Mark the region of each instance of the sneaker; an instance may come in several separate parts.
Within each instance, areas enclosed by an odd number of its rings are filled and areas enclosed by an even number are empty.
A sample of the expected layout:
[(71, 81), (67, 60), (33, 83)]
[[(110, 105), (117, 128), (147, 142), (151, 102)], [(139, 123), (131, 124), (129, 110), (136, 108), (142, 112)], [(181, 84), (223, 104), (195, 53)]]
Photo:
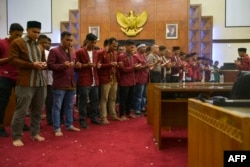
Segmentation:
[(9, 135), (4, 128), (1, 128), (0, 131), (0, 137), (8, 137)]
[(141, 115), (142, 114), (141, 111), (137, 110), (136, 109), (134, 113), (137, 115)]

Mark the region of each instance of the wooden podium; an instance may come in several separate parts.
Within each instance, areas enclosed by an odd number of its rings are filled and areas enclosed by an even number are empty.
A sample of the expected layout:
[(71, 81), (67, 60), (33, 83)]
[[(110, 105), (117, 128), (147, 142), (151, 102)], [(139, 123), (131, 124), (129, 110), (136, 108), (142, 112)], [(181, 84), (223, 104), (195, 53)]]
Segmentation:
[(220, 70), (220, 73), (224, 75), (224, 82), (235, 82), (239, 73), (239, 70)]
[(246, 150), (250, 150), (250, 118), (249, 107), (220, 107), (194, 99), (189, 99), (188, 104), (188, 167), (223, 167), (224, 159), (224, 151)]

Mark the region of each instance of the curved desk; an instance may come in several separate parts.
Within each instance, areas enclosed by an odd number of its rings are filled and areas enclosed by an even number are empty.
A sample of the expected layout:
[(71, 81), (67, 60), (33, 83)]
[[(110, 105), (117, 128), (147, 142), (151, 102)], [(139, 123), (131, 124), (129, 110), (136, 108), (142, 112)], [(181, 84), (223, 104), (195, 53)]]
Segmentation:
[(232, 88), (233, 83), (225, 83), (221, 84), (217, 83), (204, 83), (198, 82), (200, 83), (156, 83), (148, 84), (147, 91), (147, 122), (149, 125), (153, 125), (153, 131), (154, 139), (157, 144), (158, 148), (161, 148), (161, 129), (165, 127), (165, 128), (174, 127), (187, 127), (188, 105), (188, 98), (193, 98), (197, 97), (201, 93), (205, 94), (208, 96), (214, 96), (218, 95), (228, 97), (230, 92)]
[(250, 150), (250, 107), (221, 107), (213, 105), (214, 104), (205, 103), (195, 99), (189, 99), (188, 104), (188, 167), (222, 167), (224, 163), (224, 151), (241, 150)]

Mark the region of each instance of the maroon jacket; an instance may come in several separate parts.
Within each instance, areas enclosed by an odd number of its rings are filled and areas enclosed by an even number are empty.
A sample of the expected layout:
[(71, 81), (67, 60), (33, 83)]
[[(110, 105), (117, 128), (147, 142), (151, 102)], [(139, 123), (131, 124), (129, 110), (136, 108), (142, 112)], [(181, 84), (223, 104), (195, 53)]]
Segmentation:
[[(91, 86), (93, 83), (93, 75), (94, 73), (94, 77), (96, 86), (99, 86), (99, 80), (98, 76), (97, 69), (96, 67), (87, 67), (81, 66), (83, 67), (79, 70), (78, 77), (78, 86)], [(79, 62), (83, 64), (86, 64), (90, 62), (90, 58), (87, 50), (85, 46), (84, 48), (80, 48), (80, 49), (76, 51), (76, 62)], [(92, 50), (93, 54), (93, 63), (97, 64), (98, 62), (98, 54), (96, 50)]]
[[(0, 77), (8, 78), (14, 81), (15, 83), (17, 79), (18, 72), (16, 67), (7, 63), (6, 64), (0, 65)], [(0, 39), (0, 58), (7, 58), (8, 56), (11, 41), (7, 38), (3, 39)]]
[(176, 64), (172, 66), (171, 69), (171, 75), (174, 75), (180, 73), (180, 66), (181, 62), (179, 58), (177, 56), (173, 55), (172, 57), (171, 55), (171, 62)]
[(121, 53), (118, 57), (118, 62), (121, 62), (123, 64), (120, 68), (119, 66), (119, 80), (118, 82), (119, 86), (131, 86), (135, 85), (135, 79), (134, 66), (133, 57), (131, 54), (130, 56), (125, 53)]
[[(141, 84), (146, 84), (148, 81), (149, 72), (148, 68), (143, 68), (145, 69), (136, 70), (135, 73), (136, 83)], [(141, 64), (143, 66), (147, 64), (147, 60), (145, 55), (137, 53), (138, 54), (133, 55), (134, 63), (134, 64), (138, 63), (136, 64)]]
[(250, 59), (248, 55), (245, 56), (241, 59), (241, 63), (238, 65), (237, 66), (239, 70), (248, 71), (250, 70)]
[(98, 69), (98, 73), (100, 84), (107, 84), (111, 82), (111, 73), (114, 73), (117, 79), (117, 68), (111, 65), (111, 62), (117, 62), (118, 58), (118, 56), (117, 52), (113, 52), (113, 55), (109, 53), (105, 50), (103, 50), (98, 52), (98, 60), (100, 64), (101, 62), (101, 67), (102, 68)]
[(73, 50), (70, 50), (70, 57), (69, 57), (61, 46), (60, 44), (60, 46), (53, 48), (50, 50), (47, 62), (48, 66), (49, 69), (53, 71), (53, 88), (61, 89), (74, 88), (75, 88), (76, 84), (75, 83), (74, 68), (65, 68), (64, 63), (64, 62), (68, 61), (71, 62), (75, 60), (75, 54)]

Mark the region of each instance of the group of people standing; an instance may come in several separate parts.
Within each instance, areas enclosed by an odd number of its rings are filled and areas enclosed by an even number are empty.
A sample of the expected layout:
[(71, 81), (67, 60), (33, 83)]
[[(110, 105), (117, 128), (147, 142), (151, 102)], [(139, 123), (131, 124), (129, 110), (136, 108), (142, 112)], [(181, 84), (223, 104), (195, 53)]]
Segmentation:
[[(82, 47), (76, 50), (72, 50), (73, 35), (69, 32), (65, 31), (61, 33), (61, 44), (51, 49), (50, 50), (51, 40), (45, 35), (40, 35), (41, 27), (41, 23), (37, 21), (27, 21), (27, 34), (23, 36), (23, 27), (17, 23), (12, 24), (10, 28), (10, 37), (5, 39), (0, 40), (0, 119), (0, 136), (9, 136), (3, 127), (4, 113), (11, 93), (11, 89), (15, 86), (16, 102), (16, 107), (11, 124), (13, 143), (14, 146), (23, 146), (22, 133), (26, 112), (30, 110), (30, 116), (31, 120), (30, 129), (32, 139), (38, 141), (44, 141), (45, 139), (40, 133), (41, 115), (45, 104), (47, 123), (53, 126), (53, 131), (56, 136), (64, 136), (60, 125), (65, 116), (65, 125), (67, 130), (79, 132), (81, 128), (85, 129), (89, 128), (87, 118), (89, 115), (91, 123), (100, 125), (110, 123), (110, 119), (118, 121), (126, 120), (130, 118), (134, 118), (146, 110), (146, 86), (148, 82), (155, 83), (166, 82), (173, 83), (178, 82), (207, 81), (218, 82), (218, 63), (216, 60), (212, 65), (212, 61), (206, 58), (199, 58), (196, 53), (186, 54), (180, 51), (180, 47), (175, 46), (171, 52), (164, 46), (159, 46), (155, 44), (151, 46), (147, 46), (142, 43), (137, 44), (132, 40), (126, 40), (124, 45), (118, 45), (118, 40), (113, 37), (105, 40), (103, 49), (96, 49), (97, 36), (91, 33), (87, 34)], [(76, 94), (79, 114), (79, 122), (80, 128), (73, 126), (73, 110)], [(117, 99), (119, 99), (119, 110), (117, 114), (116, 107)], [(132, 108), (135, 112), (130, 112)]]
[[(84, 46), (75, 51), (72, 48), (73, 37), (71, 33), (66, 31), (61, 33), (61, 43), (56, 47), (50, 49), (51, 40), (46, 35), (40, 35), (41, 27), (41, 23), (37, 21), (27, 21), (27, 34), (23, 35), (23, 27), (17, 23), (12, 24), (10, 28), (10, 37), (0, 41), (4, 44), (0, 49), (1, 57), (1, 85), (0, 89), (1, 101), (1, 108), (0, 137), (8, 136), (3, 124), (5, 111), (11, 94), (11, 89), (15, 87), (16, 101), (16, 108), (12, 119), (11, 126), (13, 145), (18, 147), (24, 145), (22, 139), (24, 122), (27, 111), (30, 111), (30, 130), (32, 139), (38, 141), (44, 141), (45, 139), (40, 133), (41, 116), (45, 104), (46, 105), (47, 123), (53, 125), (53, 129), (55, 136), (63, 136), (60, 124), (62, 110), (64, 114), (66, 129), (70, 131), (79, 131), (81, 130), (73, 125), (73, 108), (77, 89), (78, 100), (79, 120), (80, 128), (88, 128), (87, 121), (88, 111), (90, 117), (91, 123), (98, 124), (109, 124), (107, 113), (109, 113), (111, 119), (120, 121), (135, 117), (130, 111), (134, 91), (133, 88), (136, 82), (135, 75), (135, 69), (147, 69), (147, 64), (143, 67), (142, 63), (146, 64), (146, 60), (144, 56), (135, 60), (133, 56), (135, 44), (132, 40), (126, 40), (125, 50), (119, 56), (117, 51), (118, 45), (117, 39), (113, 38), (108, 39), (107, 46), (101, 50), (96, 50), (95, 48), (97, 37), (91, 33), (87, 34), (84, 42)], [(118, 116), (116, 110), (116, 96), (119, 83), (120, 110)], [(141, 107), (141, 101), (139, 98), (136, 103)], [(142, 74), (147, 78), (147, 74)]]
[(204, 57), (198, 57), (198, 53), (193, 53), (187, 54), (181, 51), (180, 46), (174, 46), (171, 51), (164, 46), (153, 45), (151, 48), (151, 52), (148, 56), (148, 62), (159, 62), (150, 69), (150, 82), (157, 83), (163, 82), (164, 83), (168, 83), (191, 82), (219, 82), (219, 66), (218, 68), (219, 62), (217, 61), (213, 62), (212, 60)]

